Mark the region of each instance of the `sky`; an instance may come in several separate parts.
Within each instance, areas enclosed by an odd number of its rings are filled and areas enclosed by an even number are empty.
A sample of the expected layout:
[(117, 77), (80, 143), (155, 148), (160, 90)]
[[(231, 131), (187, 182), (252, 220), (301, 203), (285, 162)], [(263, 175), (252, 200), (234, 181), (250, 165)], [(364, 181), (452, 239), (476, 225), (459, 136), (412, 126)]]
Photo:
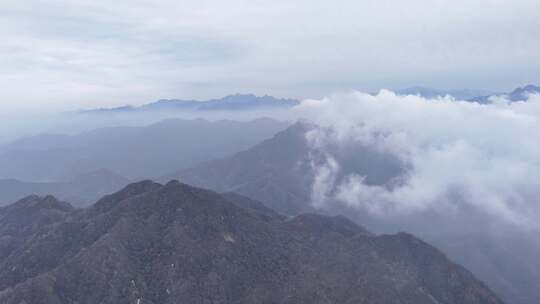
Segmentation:
[(536, 0), (428, 0), (326, 1), (312, 0), (264, 1), (250, 0), (210, 1), (204, 0), (184, 1), (24, 0), (1, 0), (0, 6), (0, 116), (27, 111), (52, 111), (139, 104), (163, 98), (212, 98), (240, 92), (299, 98), (318, 98), (332, 93), (352, 90), (376, 91), (382, 88), (393, 89), (420, 85), (438, 88), (468, 88), (504, 91), (529, 83), (540, 84), (540, 2)]

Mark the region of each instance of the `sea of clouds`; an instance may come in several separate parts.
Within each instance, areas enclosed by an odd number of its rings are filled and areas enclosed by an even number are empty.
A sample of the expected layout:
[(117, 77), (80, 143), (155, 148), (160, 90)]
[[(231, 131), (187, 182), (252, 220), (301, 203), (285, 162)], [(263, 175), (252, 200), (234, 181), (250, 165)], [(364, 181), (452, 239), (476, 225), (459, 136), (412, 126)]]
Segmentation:
[[(375, 95), (358, 92), (332, 95), (319, 100), (306, 100), (294, 109), (295, 115), (313, 122), (319, 126), (306, 134), (310, 146), (325, 156), (325, 160), (313, 163), (315, 175), (312, 191), (313, 204), (318, 207), (339, 203), (377, 217), (408, 216), (428, 212), (443, 214), (453, 214), (467, 212), (484, 215), (501, 223), (532, 230), (539, 229), (540, 225), (536, 219), (540, 216), (540, 95), (530, 95), (527, 101), (510, 102), (503, 97), (494, 97), (489, 105), (457, 100), (449, 97), (426, 99), (419, 96), (400, 96), (390, 91), (383, 90)], [(379, 184), (367, 183), (365, 176), (347, 170), (348, 163), (341, 161), (335, 147), (355, 149), (358, 145), (370, 147), (398, 159), (404, 170), (401, 174), (387, 182)], [(358, 150), (357, 157), (362, 158), (362, 151)]]

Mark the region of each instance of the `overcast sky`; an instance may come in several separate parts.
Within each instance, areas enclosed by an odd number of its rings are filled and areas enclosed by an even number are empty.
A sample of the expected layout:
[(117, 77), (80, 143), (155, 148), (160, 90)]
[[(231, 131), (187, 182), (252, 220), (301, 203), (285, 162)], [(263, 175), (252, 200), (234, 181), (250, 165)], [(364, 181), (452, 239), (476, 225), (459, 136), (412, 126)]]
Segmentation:
[(268, 1), (247, 0), (211, 1), (157, 1), (137, 0), (127, 1), (81, 0), (75, 1), (1, 0), (0, 7), (0, 112), (35, 108), (55, 110), (142, 103), (162, 98), (210, 98), (238, 92), (249, 92), (287, 97), (319, 97), (330, 93), (355, 89), (365, 91), (421, 85), (442, 88), (473, 88), (499, 91), (530, 83), (540, 84), (540, 0), (426, 0), (328, 1), (306, 0)]

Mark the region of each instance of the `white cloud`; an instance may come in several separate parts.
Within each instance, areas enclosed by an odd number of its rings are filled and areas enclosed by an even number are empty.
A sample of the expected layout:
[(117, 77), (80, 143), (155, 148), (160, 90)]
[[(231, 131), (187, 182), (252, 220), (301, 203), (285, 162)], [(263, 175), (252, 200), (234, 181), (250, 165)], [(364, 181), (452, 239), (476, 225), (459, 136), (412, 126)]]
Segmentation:
[(315, 160), (312, 160), (311, 165), (314, 171), (314, 176), (315, 176), (312, 187), (311, 199), (313, 206), (320, 208), (324, 206), (329, 196), (336, 181), (337, 175), (340, 169), (338, 163), (333, 157), (329, 155), (325, 155), (324, 163), (316, 163)]
[[(503, 222), (529, 228), (540, 228), (537, 219), (540, 214), (540, 142), (537, 137), (540, 126), (540, 95), (531, 95), (528, 101), (510, 103), (501, 99), (489, 106), (446, 98), (430, 100), (415, 96), (396, 96), (393, 92), (383, 90), (375, 96), (357, 92), (332, 96), (319, 100), (307, 100), (295, 109), (297, 115), (312, 120), (322, 128), (310, 133), (308, 139), (313, 148), (328, 156), (330, 166), (326, 164), (314, 171), (319, 175), (313, 189), (316, 197), (320, 197), (320, 193), (326, 193), (329, 201), (342, 203), (365, 211), (376, 216), (403, 216), (434, 211), (441, 213), (473, 210)], [(351, 148), (358, 143), (367, 146), (373, 146), (395, 156), (408, 168), (398, 183), (378, 185), (365, 183), (364, 177), (350, 172), (342, 179), (330, 178), (329, 168), (344, 168), (348, 165), (325, 148), (332, 145)]]

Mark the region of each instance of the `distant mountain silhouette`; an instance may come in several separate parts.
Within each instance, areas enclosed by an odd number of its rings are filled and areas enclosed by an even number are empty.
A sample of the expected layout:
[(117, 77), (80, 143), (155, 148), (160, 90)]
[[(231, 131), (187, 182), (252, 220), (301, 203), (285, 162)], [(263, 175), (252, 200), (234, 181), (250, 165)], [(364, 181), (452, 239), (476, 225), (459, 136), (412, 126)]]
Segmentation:
[(47, 182), (68, 181), (79, 175), (105, 168), (131, 179), (141, 179), (164, 175), (174, 168), (190, 167), (205, 161), (226, 156), (245, 149), (286, 128), (290, 124), (267, 118), (261, 118), (247, 122), (240, 122), (225, 120), (218, 121), (171, 119), (143, 127), (117, 127), (103, 128), (74, 135), (40, 135), (22, 139), (0, 148), (0, 178), (37, 182)]
[(216, 193), (176, 182), (163, 185), (145, 181), (130, 185), (116, 193), (105, 197), (87, 209), (75, 209), (50, 197), (29, 197), (0, 210), (0, 302), (5, 304), (132, 303), (324, 303), (421, 304), (443, 303), (448, 304), (497, 304), (502, 302), (467, 270), (451, 262), (438, 250), (409, 234), (375, 235), (345, 218), (308, 214), (287, 218), (260, 211), (254, 202), (242, 207), (234, 203), (235, 197), (225, 197)]
[(202, 101), (197, 100), (163, 99), (137, 107), (131, 106), (125, 106), (113, 108), (105, 108), (82, 111), (82, 113), (96, 113), (119, 112), (152, 111), (169, 111), (173, 110), (186, 111), (232, 111), (277, 108), (287, 108), (297, 105), (300, 101), (292, 99), (279, 99), (268, 95), (262, 96), (258, 96), (251, 94), (234, 94), (218, 99), (214, 99)]
[(77, 176), (70, 181), (66, 182), (27, 182), (11, 179), (0, 179), (0, 207), (14, 201), (33, 194), (38, 195), (53, 195), (74, 205), (79, 206), (86, 206), (91, 204), (104, 195), (115, 192), (129, 184), (129, 179), (123, 177), (109, 170), (102, 169)]
[(443, 97), (448, 95), (453, 97), (458, 100), (464, 100), (481, 103), (490, 103), (490, 98), (496, 96), (500, 96), (508, 98), (511, 101), (520, 101), (527, 100), (529, 94), (540, 93), (540, 87), (533, 85), (526, 85), (526, 86), (517, 88), (510, 92), (506, 93), (497, 93), (484, 90), (471, 90), (467, 89), (459, 90), (443, 90), (424, 87), (412, 87), (396, 90), (395, 93), (399, 95), (417, 95), (426, 98), (432, 98)]
[(513, 101), (523, 101), (528, 99), (529, 94), (540, 94), (540, 87), (533, 85), (528, 85), (523, 87), (517, 88), (512, 91), (508, 93), (502, 94), (495, 94), (480, 96), (470, 99), (472, 101), (483, 103), (489, 103), (491, 97), (496, 96), (500, 96), (508, 98), (508, 100)]
[(510, 100), (515, 101), (523, 100), (527, 100), (529, 94), (540, 94), (540, 86), (528, 85), (522, 88), (517, 88), (513, 91), (508, 94)]
[(479, 96), (492, 95), (496, 93), (485, 90), (462, 89), (448, 90), (437, 89), (425, 87), (416, 86), (403, 89), (396, 90), (395, 93), (399, 95), (417, 95), (426, 98), (431, 98), (444, 97), (448, 95), (453, 97), (459, 100), (467, 100), (479, 97)]

